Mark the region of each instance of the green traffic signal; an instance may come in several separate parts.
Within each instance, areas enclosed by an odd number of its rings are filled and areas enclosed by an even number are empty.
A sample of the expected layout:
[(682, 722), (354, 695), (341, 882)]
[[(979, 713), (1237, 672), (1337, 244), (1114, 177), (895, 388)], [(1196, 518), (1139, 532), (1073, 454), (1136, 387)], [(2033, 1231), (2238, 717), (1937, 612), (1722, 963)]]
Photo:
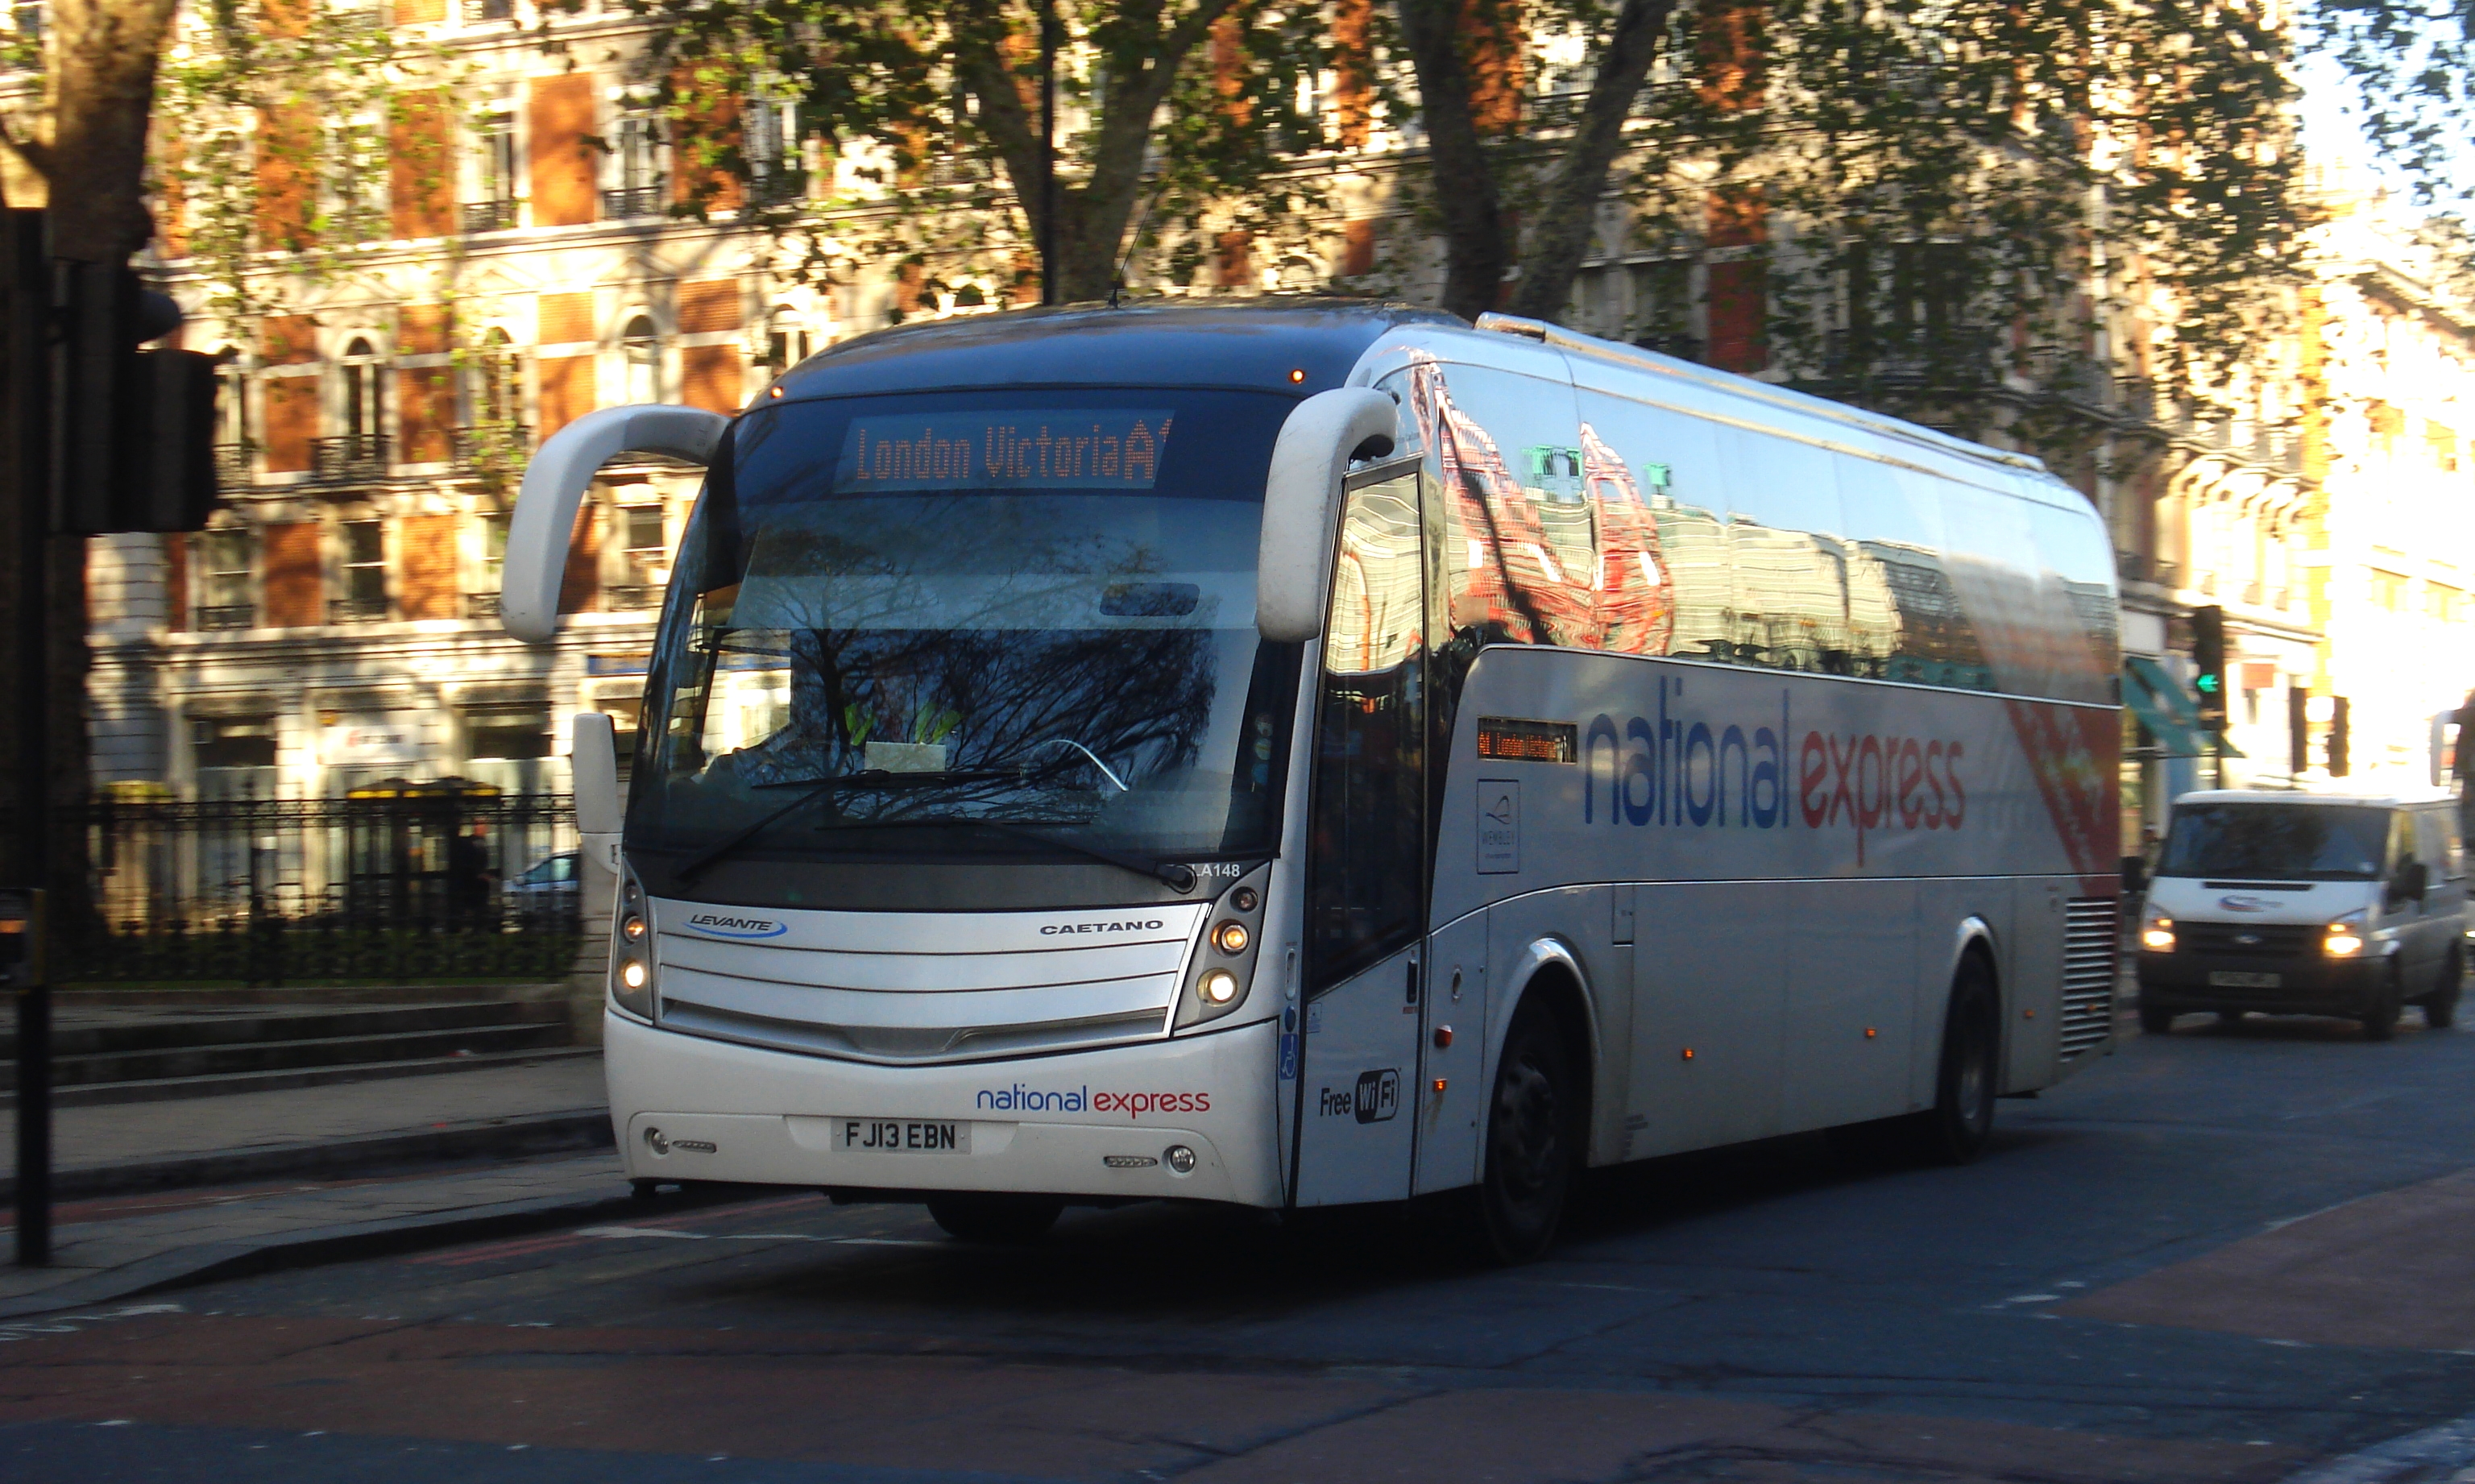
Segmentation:
[(2204, 673), (2195, 680), (2195, 688), (2204, 694), (2215, 694), (2219, 689), (2219, 677), (2214, 674)]

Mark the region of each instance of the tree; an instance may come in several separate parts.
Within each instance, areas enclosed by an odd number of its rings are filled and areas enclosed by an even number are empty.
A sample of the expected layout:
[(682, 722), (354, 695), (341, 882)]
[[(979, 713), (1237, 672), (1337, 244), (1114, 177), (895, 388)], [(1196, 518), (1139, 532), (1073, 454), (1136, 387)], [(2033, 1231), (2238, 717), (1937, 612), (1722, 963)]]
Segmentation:
[[(657, 86), (674, 131), (674, 151), (705, 174), (689, 210), (724, 201), (786, 237), (813, 225), (809, 203), (758, 188), (789, 163), (750, 152), (749, 111), (785, 108), (874, 194), (899, 205), (894, 228), (871, 249), (922, 257), (931, 246), (1012, 255), (1018, 284), (1037, 278), (1029, 254), (1044, 224), (1039, 21), (1034, 11), (995, 0), (935, 4), (920, 0), (628, 0), (636, 13), (657, 21), (639, 64)], [(1132, 4), (1061, 3), (1060, 115), (1055, 199), (1056, 299), (1090, 301), (1112, 291), (1130, 233), (1171, 220), (1210, 235), (1233, 268), (1256, 231), (1277, 226), (1313, 196), (1314, 182), (1284, 171), (1285, 153), (1307, 146), (1314, 125), (1295, 105), (1298, 73), (1322, 60), (1324, 42), (1314, 8), (1270, 0), (1139, 0)], [(803, 270), (833, 271), (835, 248), (810, 231)], [(1190, 250), (1180, 270), (1190, 276), (1206, 255)]]

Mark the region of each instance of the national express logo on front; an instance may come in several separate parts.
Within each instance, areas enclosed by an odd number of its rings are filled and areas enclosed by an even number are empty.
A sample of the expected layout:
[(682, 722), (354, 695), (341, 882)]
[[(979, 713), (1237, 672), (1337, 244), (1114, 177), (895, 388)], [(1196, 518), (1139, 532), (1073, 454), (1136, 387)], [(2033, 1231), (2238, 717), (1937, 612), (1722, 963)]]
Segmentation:
[(685, 926), (705, 935), (728, 938), (758, 939), (777, 937), (787, 933), (788, 923), (772, 919), (733, 915), (709, 912), (694, 914), (686, 919)]
[(1171, 432), (1172, 415), (1164, 410), (1065, 409), (946, 413), (891, 418), (853, 418), (835, 471), (835, 494), (991, 492), (1014, 490), (1094, 490), (1147, 491), (1154, 487)]

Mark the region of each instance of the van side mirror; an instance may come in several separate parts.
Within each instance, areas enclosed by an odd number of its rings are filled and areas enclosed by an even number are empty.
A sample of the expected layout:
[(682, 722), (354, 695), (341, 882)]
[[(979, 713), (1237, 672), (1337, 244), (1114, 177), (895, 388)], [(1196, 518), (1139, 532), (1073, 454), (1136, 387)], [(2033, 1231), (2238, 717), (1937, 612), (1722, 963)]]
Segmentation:
[(694, 407), (640, 404), (600, 409), (575, 420), (544, 443), (528, 463), (509, 527), (502, 570), (501, 618), (507, 632), (526, 643), (547, 643), (555, 632), (560, 591), (578, 507), (595, 475), (605, 463), (625, 452), (661, 453), (707, 465), (729, 424), (721, 414)]
[(1267, 477), (1259, 548), (1256, 624), (1262, 638), (1277, 643), (1305, 643), (1319, 636), (1324, 622), (1336, 534), (1334, 527), (1341, 479), (1354, 456), (1381, 456), (1392, 448), (1400, 411), (1389, 396), (1367, 388), (1333, 388), (1302, 401), (1287, 418), (1278, 436)]

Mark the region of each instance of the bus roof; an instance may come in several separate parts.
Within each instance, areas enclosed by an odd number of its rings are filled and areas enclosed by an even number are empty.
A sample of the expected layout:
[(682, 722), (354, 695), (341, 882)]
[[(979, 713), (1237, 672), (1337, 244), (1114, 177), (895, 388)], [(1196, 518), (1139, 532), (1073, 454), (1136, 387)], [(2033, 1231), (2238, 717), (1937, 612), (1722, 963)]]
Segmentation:
[(1171, 300), (1014, 310), (894, 327), (839, 343), (790, 371), (777, 381), (785, 398), (1046, 384), (1186, 385), (1265, 389), (1304, 396), (1343, 385), (1364, 351), (1391, 328), (1409, 323), (1468, 328), (1452, 314), (1374, 301), (1303, 298), (1226, 303)]
[(2430, 791), (2344, 792), (2320, 791), (2295, 791), (2270, 790), (2215, 790), (2188, 792), (2174, 797), (2175, 806), (2191, 804), (2241, 804), (2244, 803), (2359, 807), (2422, 807), (2454, 803), (2454, 795), (2436, 788)]

